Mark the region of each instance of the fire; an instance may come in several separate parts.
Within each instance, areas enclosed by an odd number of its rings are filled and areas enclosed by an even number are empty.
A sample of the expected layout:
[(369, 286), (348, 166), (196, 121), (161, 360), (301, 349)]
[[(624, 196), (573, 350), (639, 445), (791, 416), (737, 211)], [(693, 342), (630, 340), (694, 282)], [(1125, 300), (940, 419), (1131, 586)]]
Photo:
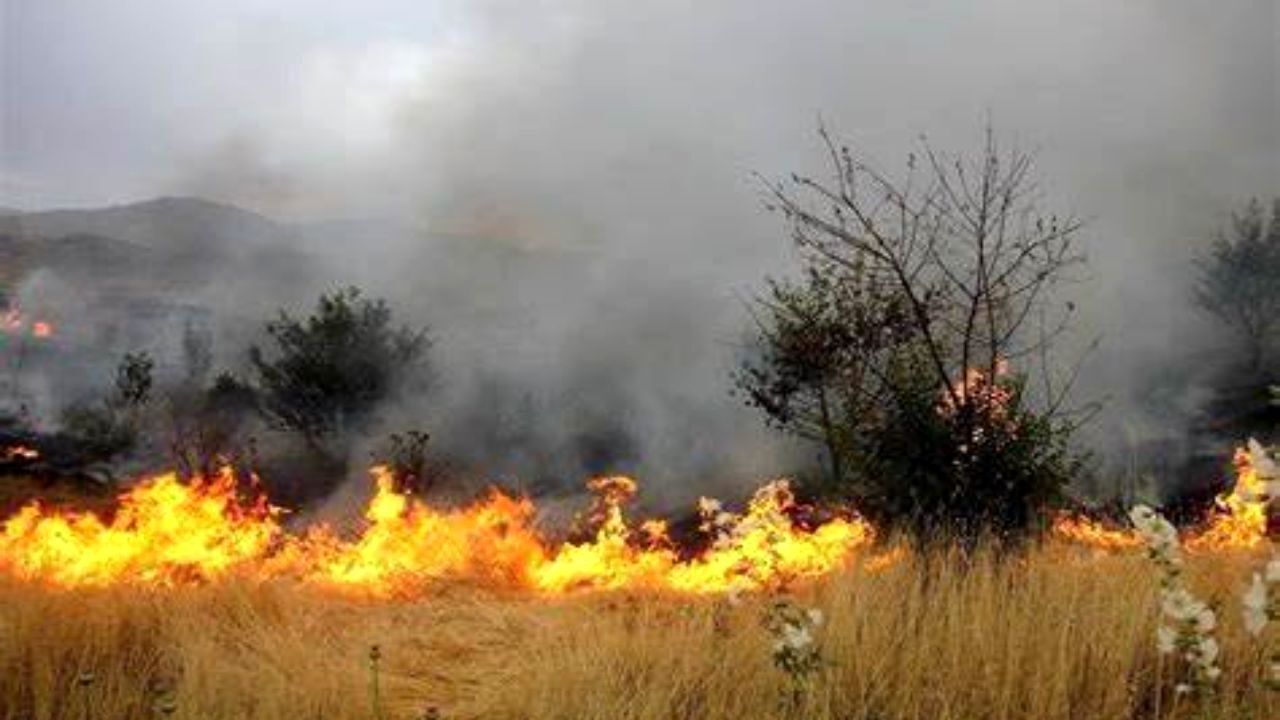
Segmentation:
[(545, 551), (531, 525), (534, 508), (529, 501), (515, 499), (494, 490), (486, 500), (459, 511), (439, 511), (395, 490), (393, 478), (386, 468), (374, 468), (376, 491), (365, 512), (366, 528), (355, 541), (346, 542), (326, 526), (318, 526), (289, 548), (290, 564), (303, 565), (303, 578), (321, 584), (365, 589), (380, 595), (408, 592), (421, 582), (448, 577), (468, 577), (516, 583), (527, 582), (527, 568), (541, 560)]
[(554, 544), (536, 529), (534, 503), (495, 491), (468, 507), (442, 511), (397, 490), (389, 470), (374, 468), (375, 492), (364, 513), (364, 529), (351, 539), (323, 524), (296, 535), (283, 531), (278, 514), (263, 498), (245, 499), (238, 492), (230, 470), (211, 480), (183, 484), (172, 474), (145, 481), (122, 495), (119, 511), (109, 522), (91, 514), (63, 513), (30, 504), (0, 526), (0, 569), (21, 578), (63, 586), (98, 586), (123, 583), (169, 586), (186, 582), (208, 582), (231, 574), (262, 579), (287, 577), (325, 588), (360, 591), (376, 596), (409, 596), (440, 580), (464, 580), (549, 594), (586, 590), (643, 588), (688, 593), (736, 592), (775, 588), (841, 568), (854, 550), (872, 540), (871, 527), (853, 515), (810, 525), (794, 520), (805, 512), (783, 480), (759, 489), (742, 515), (724, 511), (716, 501), (702, 501), (704, 527), (715, 538), (706, 551), (682, 558), (660, 520), (631, 526), (622, 508), (635, 494), (635, 482), (623, 477), (595, 479), (590, 485), (597, 495), (594, 533), (585, 542)]
[(1007, 361), (1002, 358), (996, 361), (992, 372), (986, 369), (973, 367), (967, 369), (962, 377), (953, 382), (949, 393), (944, 393), (940, 399), (940, 411), (948, 416), (954, 414), (964, 406), (969, 406), (997, 420), (1005, 420), (1008, 415), (1008, 407), (1012, 397), (1011, 391), (1002, 381), (1009, 373), (1009, 366)]
[(47, 339), (53, 336), (55, 332), (54, 324), (46, 320), (28, 320), (27, 316), (19, 309), (12, 308), (0, 313), (0, 334), (13, 335), (21, 335), (24, 331), (28, 331), (32, 338)]
[(215, 478), (186, 485), (171, 474), (149, 479), (125, 493), (113, 518), (108, 521), (91, 514), (47, 511), (38, 504), (27, 505), (0, 527), (0, 566), (17, 577), (42, 580), (61, 586), (100, 586), (125, 581), (167, 586), (187, 581), (213, 579), (250, 564), (264, 555), (279, 538), (278, 511), (261, 500), (246, 503), (238, 497), (235, 476), (226, 470)]
[[(1261, 546), (1267, 540), (1267, 483), (1273, 481), (1274, 470), (1264, 450), (1252, 440), (1248, 446), (1236, 449), (1233, 459), (1237, 480), (1231, 492), (1217, 499), (1218, 511), (1213, 514), (1206, 528), (1188, 541), (1188, 548), (1195, 550), (1249, 549)], [(1264, 478), (1259, 464), (1268, 464), (1268, 477)]]
[[(1189, 550), (1208, 552), (1259, 548), (1267, 541), (1267, 505), (1269, 501), (1268, 483), (1274, 483), (1279, 474), (1273, 462), (1256, 442), (1250, 441), (1249, 445), (1235, 449), (1233, 460), (1237, 480), (1231, 492), (1216, 499), (1218, 507), (1201, 530), (1185, 533), (1183, 541)], [(1084, 516), (1063, 514), (1055, 518), (1051, 531), (1054, 539), (1109, 551), (1118, 551), (1142, 547), (1142, 541), (1132, 530), (1110, 527)]]
[(1105, 551), (1123, 551), (1142, 547), (1142, 541), (1132, 529), (1123, 529), (1107, 525), (1084, 515), (1062, 514), (1055, 518), (1051, 527), (1051, 535), (1057, 540)]
[(37, 449), (23, 445), (13, 445), (4, 448), (0, 448), (0, 461), (7, 462), (11, 462), (21, 460), (36, 460), (40, 458), (40, 453)]

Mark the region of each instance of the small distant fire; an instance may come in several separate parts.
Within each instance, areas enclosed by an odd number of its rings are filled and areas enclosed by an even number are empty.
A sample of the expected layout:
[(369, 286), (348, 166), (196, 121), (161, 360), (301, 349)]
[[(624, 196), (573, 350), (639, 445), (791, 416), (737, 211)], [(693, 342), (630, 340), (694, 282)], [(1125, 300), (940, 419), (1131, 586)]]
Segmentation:
[(20, 309), (12, 308), (0, 314), (0, 335), (19, 336), (17, 337), (28, 336), (38, 339), (47, 339), (53, 337), (55, 333), (55, 326), (51, 321), (44, 319), (29, 319)]
[(40, 459), (40, 454), (37, 449), (23, 445), (14, 445), (6, 447), (0, 448), (0, 461), (9, 462), (24, 460), (30, 461)]

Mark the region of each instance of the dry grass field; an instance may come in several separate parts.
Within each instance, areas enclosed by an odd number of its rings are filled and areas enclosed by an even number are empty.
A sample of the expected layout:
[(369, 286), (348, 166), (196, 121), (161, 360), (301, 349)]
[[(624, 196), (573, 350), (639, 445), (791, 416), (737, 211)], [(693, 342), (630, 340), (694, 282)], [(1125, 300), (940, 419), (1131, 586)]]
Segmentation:
[(794, 593), (797, 604), (823, 609), (827, 621), (817, 634), (823, 665), (799, 707), (783, 708), (788, 677), (772, 665), (771, 638), (760, 621), (767, 598), (688, 597), (646, 593), (591, 593), (552, 598), (448, 584), (411, 599), (361, 599), (282, 581), (229, 581), (167, 590), (128, 588), (53, 590), (9, 580), (0, 585), (0, 716), (14, 720), (125, 720), (158, 717), (216, 720), (491, 718), (705, 719), (802, 717), (880, 720), (1153, 718), (1196, 717), (1262, 719), (1280, 717), (1280, 695), (1262, 688), (1266, 660), (1261, 647), (1239, 627), (1239, 597), (1256, 556), (1233, 554), (1192, 556), (1188, 584), (1219, 608), (1223, 674), (1217, 693), (1200, 701), (1175, 697), (1173, 670), (1155, 648), (1157, 574), (1139, 553), (1112, 555), (1053, 545), (1004, 564), (982, 559), (965, 569), (954, 557), (923, 561), (904, 552), (881, 568), (856, 562), (846, 571)]

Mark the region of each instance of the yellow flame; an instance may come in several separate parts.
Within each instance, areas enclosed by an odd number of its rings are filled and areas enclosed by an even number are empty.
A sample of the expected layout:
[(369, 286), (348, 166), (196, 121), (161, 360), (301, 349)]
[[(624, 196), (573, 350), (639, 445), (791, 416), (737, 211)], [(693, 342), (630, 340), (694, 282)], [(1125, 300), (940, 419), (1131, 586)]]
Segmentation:
[(714, 543), (701, 553), (681, 558), (660, 520), (630, 526), (621, 507), (636, 491), (629, 478), (603, 478), (590, 483), (598, 495), (598, 523), (590, 540), (556, 546), (536, 531), (532, 502), (494, 491), (477, 503), (455, 510), (439, 510), (397, 490), (388, 469), (374, 468), (375, 492), (366, 509), (364, 530), (349, 540), (328, 526), (317, 526), (302, 534), (288, 534), (279, 526), (279, 511), (260, 498), (246, 502), (237, 494), (234, 475), (228, 470), (212, 480), (184, 484), (171, 474), (145, 481), (121, 496), (120, 509), (109, 522), (91, 514), (64, 513), (29, 504), (0, 527), (0, 568), (18, 577), (66, 586), (136, 583), (163, 585), (212, 580), (234, 572), (251, 578), (290, 577), (324, 587), (350, 589), (381, 596), (412, 594), (434, 580), (459, 579), (553, 594), (588, 589), (644, 588), (694, 593), (759, 590), (823, 574), (842, 566), (852, 551), (873, 539), (870, 527), (857, 517), (837, 517), (807, 528), (792, 519), (800, 509), (785, 482), (771, 483), (757, 492), (742, 515), (717, 511)]
[(1241, 447), (1235, 451), (1233, 460), (1237, 479), (1231, 492), (1217, 499), (1218, 510), (1211, 517), (1207, 526), (1200, 532), (1188, 539), (1187, 545), (1190, 549), (1205, 551), (1232, 549), (1249, 549), (1261, 546), (1266, 540), (1267, 519), (1266, 514), (1266, 502), (1263, 498), (1264, 482), (1253, 462), (1251, 454), (1247, 448)]
[(1142, 540), (1133, 529), (1114, 527), (1082, 515), (1062, 514), (1054, 519), (1051, 528), (1051, 536), (1059, 541), (1088, 547), (1105, 551), (1121, 551), (1142, 547)]
[(191, 580), (206, 580), (221, 576), (262, 557), (279, 537), (278, 511), (262, 502), (244, 503), (237, 497), (235, 476), (228, 470), (209, 480), (186, 485), (171, 474), (148, 479), (124, 495), (113, 518), (108, 522), (92, 514), (47, 512), (38, 504), (27, 505), (0, 527), (0, 565), (18, 577), (43, 580), (60, 585), (103, 585), (127, 581), (169, 586)]

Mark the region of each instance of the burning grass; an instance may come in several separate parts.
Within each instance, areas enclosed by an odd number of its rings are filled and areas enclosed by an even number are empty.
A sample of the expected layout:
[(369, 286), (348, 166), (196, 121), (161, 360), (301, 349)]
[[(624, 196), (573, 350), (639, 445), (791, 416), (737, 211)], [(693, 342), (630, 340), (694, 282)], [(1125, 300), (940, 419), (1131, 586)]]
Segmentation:
[[(1021, 554), (925, 555), (875, 537), (869, 525), (850, 513), (822, 513), (797, 503), (784, 483), (768, 483), (737, 513), (707, 499), (699, 507), (709, 544), (697, 551), (675, 547), (660, 522), (629, 523), (623, 509), (637, 488), (628, 478), (598, 478), (591, 535), (574, 543), (553, 543), (537, 528), (532, 502), (496, 493), (463, 508), (439, 509), (396, 491), (387, 473), (379, 471), (361, 532), (345, 536), (322, 525), (291, 533), (277, 508), (236, 486), (230, 473), (189, 485), (163, 475), (132, 487), (109, 516), (28, 505), (0, 527), (0, 719), (263, 718), (876, 718), (880, 720), (996, 718), (1256, 718), (1280, 716), (1280, 695), (1263, 687), (1270, 665), (1266, 645), (1229, 621), (1219, 626), (1221, 676), (1207, 696), (1177, 695), (1178, 671), (1157, 649), (1158, 580), (1133, 531), (1072, 517), (1059, 518), (1048, 541)], [(1238, 455), (1239, 481), (1204, 528), (1188, 533), (1185, 584), (1223, 617), (1240, 616), (1240, 595), (1267, 549), (1259, 477), (1248, 453)], [(792, 639), (808, 654), (803, 693), (776, 663), (777, 637), (765, 621), (784, 595), (826, 621)]]
[[(360, 599), (285, 580), (254, 582), (236, 580), (166, 589), (132, 586), (54, 590), (6, 579), (0, 587), (0, 718), (153, 718), (158, 704), (173, 708), (172, 717), (207, 720), (253, 718), (420, 718), (434, 707), (443, 718), (775, 718), (786, 679), (770, 662), (770, 636), (761, 624), (765, 596), (745, 596), (735, 604), (722, 597), (647, 590), (545, 597), (445, 583), (415, 600)], [(901, 551), (897, 561), (870, 571), (860, 562), (799, 592), (801, 603), (822, 609), (827, 620), (817, 637), (825, 661), (798, 715), (807, 718), (1168, 718), (1175, 705), (1170, 672), (1163, 668), (1153, 640), (1157, 615), (1154, 574), (1140, 555), (1097, 555), (1058, 545), (1036, 550), (1022, 561), (998, 563), (988, 556), (962, 565), (954, 556), (923, 559)], [(1230, 623), (1221, 630), (1223, 677), (1210, 706), (1214, 717), (1276, 718), (1280, 702), (1259, 683), (1266, 662), (1248, 636)], [(1189, 583), (1232, 615), (1253, 555), (1231, 553), (1196, 557), (1189, 568)], [(379, 646), (380, 708), (372, 707), (369, 650)], [(1188, 717), (1191, 706), (1184, 699), (1173, 716)]]

